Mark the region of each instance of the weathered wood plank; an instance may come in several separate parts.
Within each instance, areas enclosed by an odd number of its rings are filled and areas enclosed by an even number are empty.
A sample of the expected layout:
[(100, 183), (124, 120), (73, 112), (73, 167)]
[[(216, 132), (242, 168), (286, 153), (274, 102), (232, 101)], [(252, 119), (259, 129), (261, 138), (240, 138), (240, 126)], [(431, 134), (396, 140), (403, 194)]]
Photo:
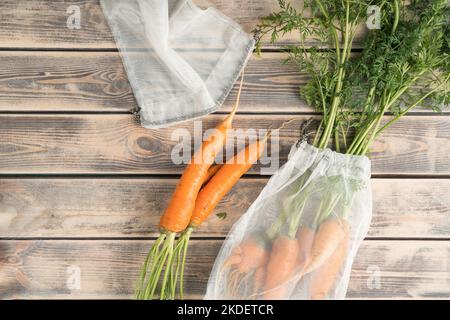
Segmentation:
[[(47, 112), (51, 111), (62, 112), (132, 112), (137, 106), (118, 52), (72, 52), (22, 51), (16, 52), (0, 51), (0, 111), (17, 112)], [(283, 64), (288, 54), (268, 52), (259, 57), (254, 55), (249, 61), (245, 71), (245, 78), (238, 112), (253, 113), (315, 113), (314, 109), (308, 106), (299, 96), (299, 89), (308, 79), (307, 75), (292, 64)], [(236, 83), (220, 111), (230, 111), (235, 102), (239, 84)], [(415, 112), (430, 111), (427, 109), (418, 107)], [(450, 108), (445, 108), (443, 112), (450, 113)]]
[[(68, 0), (64, 1), (38, 0), (19, 1), (13, 0), (2, 0), (0, 15), (0, 46), (4, 48), (10, 47), (21, 48), (84, 48), (103, 49), (116, 48), (114, 40), (101, 9), (98, 0)], [(209, 3), (240, 24), (246, 32), (251, 32), (257, 24), (260, 17), (265, 16), (279, 9), (276, 0), (236, 0), (232, 1), (222, 0), (195, 0), (197, 4), (204, 7)], [(69, 16), (68, 9), (72, 4), (79, 7), (81, 16), (80, 29), (69, 29), (66, 24)], [(296, 35), (292, 34), (284, 37), (280, 43), (291, 43), (297, 40)], [(303, 2), (299, 0), (293, 0), (294, 7), (300, 8)]]
[[(82, 173), (168, 174), (181, 173), (182, 165), (175, 166), (171, 158), (173, 149), (188, 132), (193, 132), (193, 122), (187, 122), (179, 126), (156, 130), (143, 129), (132, 116), (123, 115), (0, 115), (0, 153), (1, 157), (0, 174), (25, 173), (77, 174)], [(372, 146), (373, 174), (399, 174), (448, 175), (450, 171), (450, 121), (449, 117), (431, 116), (412, 116), (406, 117), (384, 132), (382, 137)], [(283, 115), (238, 115), (233, 127), (245, 129), (267, 129), (271, 126), (278, 127), (292, 117)], [(309, 117), (299, 116), (299, 121), (290, 122), (280, 133), (279, 153), (280, 163), (284, 163), (291, 146), (297, 141), (300, 135), (299, 123)], [(203, 130), (213, 127), (223, 116), (211, 115), (204, 118), (202, 124)], [(253, 168), (252, 173), (260, 173), (261, 166), (257, 165)]]
[[(111, 241), (73, 240), (17, 241), (0, 241), (0, 298), (6, 299), (21, 298), (132, 298), (134, 283), (138, 275), (139, 268), (152, 241)], [(354, 265), (348, 293), (348, 298), (409, 298), (450, 297), (450, 280), (449, 265), (450, 243), (441, 241), (365, 241), (357, 255)], [(186, 290), (189, 298), (200, 298), (205, 292), (206, 284), (213, 262), (222, 242), (218, 240), (192, 240), (186, 268)], [(80, 275), (79, 290), (75, 277)]]
[[(35, 112), (46, 111), (86, 111), (93, 112), (116, 111), (130, 112), (136, 108), (137, 104), (135, 100), (118, 52), (0, 52), (0, 111), (31, 111)], [(299, 98), (298, 91), (299, 86), (307, 80), (305, 74), (299, 73), (295, 65), (282, 65), (287, 55), (282, 53), (266, 53), (261, 57), (252, 56), (247, 66), (240, 106), (238, 111), (252, 113), (289, 112), (293, 113), (314, 111)], [(238, 85), (237, 83), (220, 111), (230, 110), (236, 99)]]
[[(44, 237), (145, 237), (156, 236), (159, 218), (164, 209), (178, 179), (67, 179), (0, 179), (0, 236), (13, 238)], [(373, 218), (368, 237), (403, 238), (450, 238), (450, 179), (373, 179)], [(195, 236), (225, 236), (233, 223), (245, 212), (267, 183), (267, 179), (244, 178), (219, 205), (215, 212), (227, 212), (227, 218), (221, 221), (213, 214), (196, 233)]]

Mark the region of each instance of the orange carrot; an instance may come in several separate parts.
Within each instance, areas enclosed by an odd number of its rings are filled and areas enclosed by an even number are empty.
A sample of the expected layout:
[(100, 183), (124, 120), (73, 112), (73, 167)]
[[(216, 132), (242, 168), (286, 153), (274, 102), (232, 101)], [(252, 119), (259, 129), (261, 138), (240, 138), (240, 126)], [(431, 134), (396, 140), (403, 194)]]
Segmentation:
[(229, 277), (227, 285), (231, 297), (238, 297), (238, 292), (235, 292), (235, 283), (237, 279), (242, 279), (243, 275), (246, 275), (246, 277), (253, 276), (253, 286), (254, 290), (259, 290), (262, 286), (264, 282), (266, 266), (269, 256), (264, 240), (259, 240), (252, 235), (241, 242), (241, 244), (237, 246), (232, 250), (231, 254), (222, 265), (221, 270), (232, 269), (229, 273)]
[[(170, 298), (174, 298), (176, 283), (172, 280), (178, 276), (173, 274), (174, 270), (173, 266), (175, 261), (180, 255), (174, 246), (176, 234), (187, 229), (195, 206), (195, 200), (208, 174), (209, 169), (213, 163), (217, 155), (223, 148), (227, 133), (230, 128), (239, 103), (240, 93), (242, 88), (243, 76), (242, 76), (236, 103), (232, 111), (220, 124), (216, 126), (214, 133), (208, 138), (194, 154), (190, 162), (186, 167), (164, 213), (161, 217), (159, 225), (161, 230), (160, 235), (148, 254), (141, 271), (136, 293), (136, 299), (152, 299), (157, 288), (161, 288), (160, 299)], [(164, 268), (164, 271), (161, 284), (159, 285), (161, 273)], [(166, 291), (168, 289), (172, 290), (168, 295)], [(188, 229), (187, 236), (189, 238), (190, 232)], [(178, 272), (178, 265), (175, 271)]]
[(301, 226), (298, 231), (296, 237), (299, 244), (298, 260), (297, 267), (299, 270), (303, 270), (306, 266), (309, 260), (315, 233), (314, 230), (306, 226)]
[(267, 268), (265, 282), (263, 299), (268, 300), (274, 300), (283, 299), (287, 293), (289, 281), (295, 272), (297, 264), (297, 260), (299, 249), (299, 243), (296, 238), (291, 238), (285, 235), (279, 235), (275, 240), (273, 244)]
[[(210, 214), (215, 208), (219, 202), (231, 189), (238, 181), (242, 175), (244, 175), (259, 158), (264, 150), (265, 144), (267, 139), (267, 135), (264, 139), (256, 141), (248, 146), (223, 165), (199, 193), (195, 202), (195, 207), (191, 219), (191, 225), (196, 226), (200, 225)], [(243, 163), (239, 163), (243, 159), (245, 159)]]
[(311, 299), (315, 300), (320, 299), (324, 299), (332, 288), (336, 281), (336, 277), (341, 269), (347, 253), (349, 237), (349, 233), (347, 229), (346, 234), (337, 247), (333, 254), (318, 268), (313, 272), (311, 277), (309, 290)]
[(224, 164), (217, 164), (213, 165), (209, 168), (203, 181), (203, 186), (205, 186), (209, 181), (217, 172), (223, 165)]
[(232, 251), (232, 255), (224, 262), (223, 268), (231, 266), (236, 266), (241, 273), (247, 273), (254, 269), (255, 269), (266, 263), (268, 257), (268, 253), (265, 246), (263, 242), (258, 240), (253, 237), (248, 237), (238, 246)]
[[(254, 162), (256, 162), (264, 149), (267, 136), (263, 140), (252, 143), (234, 157), (224, 165), (215, 173), (207, 184), (200, 191), (195, 202), (195, 208), (190, 221), (189, 227), (182, 233), (177, 242), (176, 253), (182, 252), (181, 263), (178, 265), (176, 275), (178, 275), (178, 269), (180, 269), (180, 295), (182, 298), (183, 292), (183, 285), (184, 263), (186, 257), (187, 249), (191, 233), (197, 227), (202, 224), (223, 197), (234, 185), (244, 173), (248, 171)], [(247, 269), (251, 268), (244, 254), (231, 257), (231, 261), (226, 262), (226, 266), (231, 266), (239, 261), (240, 268), (239, 273), (235, 276), (240, 276), (242, 272), (240, 270), (243, 268)], [(242, 164), (238, 162), (244, 154), (246, 160)], [(240, 250), (247, 250), (246, 246), (241, 246)]]
[(236, 283), (246, 281), (245, 278), (253, 277), (253, 287), (257, 292), (263, 286), (265, 277), (266, 265), (269, 258), (269, 254), (266, 248), (264, 240), (259, 240), (251, 236), (242, 241), (240, 245), (236, 246), (231, 252), (230, 256), (224, 261), (221, 268), (221, 272), (227, 269), (229, 277), (227, 282), (227, 286), (230, 297), (236, 298), (240, 296), (236, 289), (240, 286)]
[(195, 200), (204, 181), (209, 169), (213, 163), (217, 154), (222, 150), (228, 129), (230, 129), (236, 110), (237, 104), (228, 117), (216, 127), (216, 132), (211, 136), (209, 140), (203, 142), (201, 147), (196, 152), (189, 163), (186, 167), (180, 180), (165, 211), (160, 220), (160, 227), (171, 232), (180, 232), (184, 230), (189, 223), (195, 204)]
[(347, 222), (343, 219), (335, 217), (329, 217), (320, 225), (315, 235), (313, 244), (311, 250), (310, 258), (306, 268), (305, 273), (309, 273), (317, 268), (328, 258), (333, 254), (336, 248), (344, 237), (349, 231), (349, 226)]
[(253, 280), (253, 293), (257, 294), (260, 291), (264, 284), (264, 282), (266, 275), (266, 265), (264, 262), (264, 264), (257, 268), (254, 275)]

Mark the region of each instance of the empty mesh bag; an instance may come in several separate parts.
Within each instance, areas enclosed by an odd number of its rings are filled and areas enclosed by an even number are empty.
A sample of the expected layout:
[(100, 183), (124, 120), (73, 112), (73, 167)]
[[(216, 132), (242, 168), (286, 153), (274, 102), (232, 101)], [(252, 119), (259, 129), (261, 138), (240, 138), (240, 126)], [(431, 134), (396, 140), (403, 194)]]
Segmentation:
[(253, 49), (254, 41), (248, 34), (244, 33), (237, 24), (213, 8), (201, 9), (188, 0), (102, 0), (101, 4), (119, 49), (132, 88), (139, 106), (139, 113), (142, 126), (150, 128), (163, 127), (181, 121), (205, 115), (219, 108), (228, 94)]
[(334, 152), (329, 149), (318, 149), (304, 142), (292, 147), (288, 161), (271, 178), (263, 190), (248, 210), (234, 225), (222, 247), (214, 265), (208, 284), (205, 299), (341, 299), (345, 297), (350, 275), (352, 263), (357, 250), (368, 231), (372, 212), (372, 203), (370, 183), (370, 160), (364, 156), (347, 155)]

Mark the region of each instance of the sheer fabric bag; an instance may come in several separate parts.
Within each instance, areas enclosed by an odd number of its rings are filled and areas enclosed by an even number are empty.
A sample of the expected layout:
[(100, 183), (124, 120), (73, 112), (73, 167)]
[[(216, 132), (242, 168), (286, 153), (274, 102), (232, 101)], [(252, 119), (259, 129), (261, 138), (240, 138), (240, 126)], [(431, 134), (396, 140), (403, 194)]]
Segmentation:
[(358, 249), (368, 230), (371, 218), (372, 206), (370, 179), (370, 161), (367, 157), (339, 154), (328, 149), (320, 150), (304, 142), (292, 148), (287, 163), (274, 174), (258, 197), (245, 214), (235, 223), (217, 257), (209, 279), (205, 299), (341, 299), (345, 297), (353, 261)]
[(202, 10), (189, 0), (101, 0), (102, 7), (119, 49), (131, 85), (140, 109), (139, 113), (142, 126), (150, 128), (164, 127), (171, 124), (205, 115), (218, 109), (222, 104), (247, 61), (254, 47), (254, 40), (234, 22), (212, 7)]

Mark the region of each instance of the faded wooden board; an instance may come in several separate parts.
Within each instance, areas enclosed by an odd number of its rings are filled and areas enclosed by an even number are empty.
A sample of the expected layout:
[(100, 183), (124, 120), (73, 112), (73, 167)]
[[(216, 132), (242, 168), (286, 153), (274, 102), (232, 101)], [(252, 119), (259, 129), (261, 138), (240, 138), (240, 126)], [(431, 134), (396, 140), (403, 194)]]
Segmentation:
[[(134, 281), (137, 277), (140, 266), (151, 243), (150, 241), (65, 240), (25, 241), (0, 241), (0, 299), (25, 298), (132, 298)], [(450, 243), (441, 241), (365, 241), (357, 255), (354, 265), (348, 293), (348, 298), (411, 298), (450, 297)], [(213, 262), (222, 242), (218, 240), (192, 240), (186, 268), (186, 290), (190, 298), (200, 298), (205, 292), (206, 284)], [(80, 277), (80, 289), (75, 288), (70, 281), (79, 270)]]
[[(38, 0), (17, 1), (13, 0), (3, 0), (1, 5), (0, 18), (0, 46), (4, 48), (8, 47), (23, 48), (91, 48), (95, 49), (116, 48), (114, 40), (101, 9), (98, 0), (70, 0), (66, 1)], [(226, 15), (230, 17), (240, 24), (246, 32), (250, 33), (257, 24), (260, 18), (278, 10), (277, 0), (236, 0), (232, 1), (224, 0), (195, 0), (196, 3), (203, 7), (210, 3)], [(66, 24), (69, 16), (68, 10), (70, 5), (78, 5), (81, 14), (80, 29), (69, 29)], [(280, 43), (291, 43), (297, 39), (295, 34), (284, 36)], [(299, 0), (293, 0), (294, 7), (301, 8), (303, 2)], [(361, 27), (358, 37), (364, 32), (365, 27)]]
[[(16, 52), (0, 51), (0, 111), (17, 112), (47, 112), (51, 111), (62, 112), (131, 112), (137, 105), (118, 52), (70, 52), (22, 51)], [(308, 76), (294, 65), (283, 63), (287, 57), (286, 53), (266, 52), (260, 58), (253, 54), (245, 70), (245, 77), (238, 112), (253, 113), (315, 113), (314, 109), (308, 106), (299, 96), (299, 88), (307, 82)], [(237, 82), (219, 111), (229, 111), (234, 105), (239, 85)], [(417, 107), (414, 112), (430, 111), (428, 109)], [(450, 112), (450, 108), (445, 108), (443, 112)]]
[[(20, 173), (24, 174), (31, 173), (77, 174), (81, 173), (164, 174), (181, 173), (182, 165), (175, 166), (171, 158), (173, 147), (179, 143), (182, 137), (193, 131), (193, 122), (187, 122), (179, 126), (156, 130), (149, 130), (140, 126), (134, 117), (126, 115), (1, 115), (0, 120), (0, 153), (1, 157), (0, 174)], [(372, 146), (372, 173), (377, 174), (397, 174), (450, 175), (450, 118), (441, 116), (412, 116), (406, 117), (384, 132), (382, 137)], [(268, 129), (271, 125), (276, 128), (293, 117), (284, 115), (238, 115), (233, 127), (244, 129)], [(297, 141), (300, 135), (300, 123), (310, 117), (298, 116), (299, 121), (292, 122), (282, 129), (279, 144), (280, 164), (284, 163), (291, 146)], [(201, 132), (214, 126), (223, 116), (211, 115), (206, 117), (196, 132)], [(252, 173), (260, 173), (260, 165), (253, 168)]]
[[(37, 237), (145, 237), (156, 236), (159, 218), (167, 204), (178, 179), (59, 179), (0, 179), (0, 237), (20, 238)], [(450, 179), (373, 179), (373, 218), (368, 237), (403, 238), (450, 238)], [(232, 190), (219, 205), (215, 212), (227, 212), (226, 220), (219, 220), (214, 214), (196, 231), (195, 236), (225, 236), (233, 223), (245, 212), (267, 183), (267, 179), (244, 178)]]
[[(113, 111), (130, 112), (136, 108), (137, 104), (135, 100), (118, 52), (0, 52), (0, 111), (31, 111), (35, 112), (46, 111), (84, 111), (93, 112)], [(305, 74), (301, 74), (296, 66), (282, 64), (287, 55), (282, 53), (266, 53), (259, 58), (254, 55), (247, 65), (240, 106), (238, 111), (250, 113), (290, 112), (294, 113), (314, 111), (300, 99), (298, 94), (299, 86), (307, 80)], [(229, 110), (235, 103), (238, 87), (237, 83), (225, 102), (222, 111)]]

